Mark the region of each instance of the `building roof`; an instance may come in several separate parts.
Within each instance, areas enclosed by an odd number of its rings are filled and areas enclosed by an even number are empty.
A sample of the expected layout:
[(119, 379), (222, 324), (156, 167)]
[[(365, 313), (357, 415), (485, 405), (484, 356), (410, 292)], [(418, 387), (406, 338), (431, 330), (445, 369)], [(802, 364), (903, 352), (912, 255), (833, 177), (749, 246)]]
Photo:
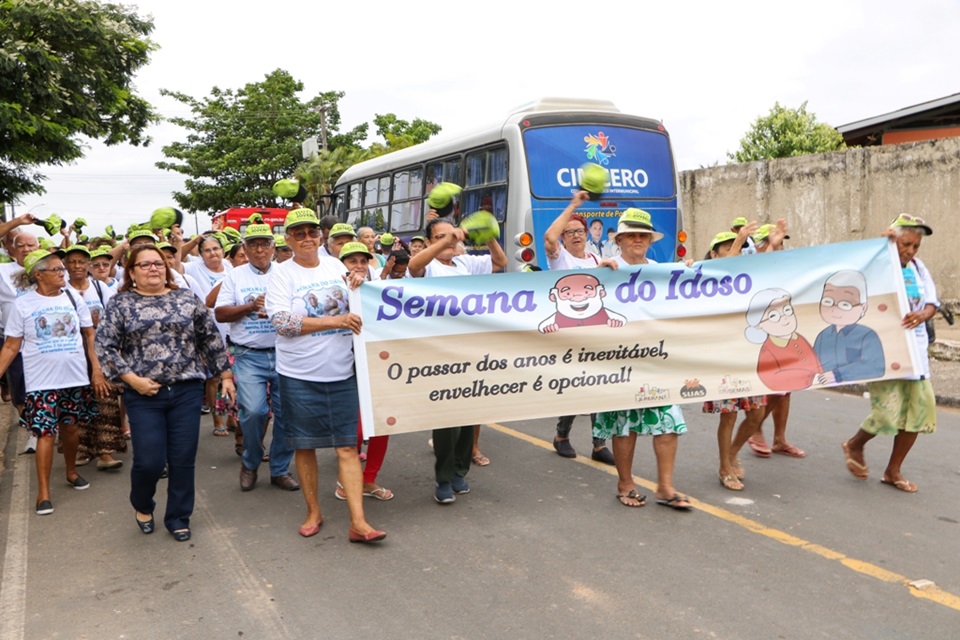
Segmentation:
[(848, 146), (869, 146), (881, 143), (883, 133), (892, 131), (955, 126), (960, 126), (960, 92), (949, 96), (911, 106), (892, 112), (836, 127)]

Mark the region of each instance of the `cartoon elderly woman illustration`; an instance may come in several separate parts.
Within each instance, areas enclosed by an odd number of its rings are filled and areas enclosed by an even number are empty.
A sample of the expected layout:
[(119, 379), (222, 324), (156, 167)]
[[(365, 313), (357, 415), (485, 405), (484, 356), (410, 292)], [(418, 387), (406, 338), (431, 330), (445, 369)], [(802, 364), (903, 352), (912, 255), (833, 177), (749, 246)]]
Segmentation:
[(815, 351), (808, 341), (797, 332), (798, 323), (792, 304), (791, 295), (783, 289), (771, 288), (757, 292), (750, 302), (746, 316), (748, 326), (745, 331), (745, 338), (752, 343), (761, 345), (758, 359), (757, 372), (762, 382), (773, 391), (796, 391), (810, 387), (816, 375), (822, 373), (822, 367)]

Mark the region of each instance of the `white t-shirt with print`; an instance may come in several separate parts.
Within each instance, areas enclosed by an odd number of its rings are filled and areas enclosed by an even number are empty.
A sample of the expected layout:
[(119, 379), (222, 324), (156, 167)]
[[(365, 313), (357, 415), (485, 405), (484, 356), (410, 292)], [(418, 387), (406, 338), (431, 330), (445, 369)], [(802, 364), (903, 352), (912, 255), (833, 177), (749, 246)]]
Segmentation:
[[(270, 272), (261, 272), (248, 263), (232, 270), (228, 276), (222, 280), (215, 307), (244, 305), (266, 292), (270, 279)], [(277, 334), (268, 317), (260, 317), (258, 312), (254, 311), (237, 321), (229, 323), (229, 332), (232, 342), (239, 345), (260, 349), (274, 348)]]
[[(319, 266), (311, 268), (303, 267), (291, 259), (271, 267), (266, 299), (266, 309), (271, 321), (280, 312), (310, 317), (332, 317), (349, 313), (349, 292), (343, 276), (348, 271), (338, 259), (320, 257)], [(347, 379), (354, 375), (354, 356), (351, 330), (345, 329), (333, 329), (290, 337), (278, 333), (276, 341), (276, 364), (278, 372), (288, 377), (317, 382), (333, 382)]]
[(574, 256), (560, 243), (558, 256), (554, 260), (547, 255), (548, 269), (552, 271), (559, 270), (590, 269), (598, 266), (599, 260), (595, 254), (587, 252), (584, 258), (578, 258)]
[(477, 256), (473, 255), (458, 255), (452, 259), (453, 265), (446, 265), (435, 259), (428, 263), (425, 268), (424, 277), (440, 277), (464, 275), (484, 275), (492, 273), (492, 257), (488, 255)]
[(17, 298), (6, 327), (6, 336), (23, 339), (22, 349), (26, 391), (58, 390), (89, 385), (87, 363), (80, 328), (92, 327), (92, 319), (87, 306), (78, 300), (75, 308), (66, 294), (62, 292), (56, 296), (43, 296), (32, 290)]

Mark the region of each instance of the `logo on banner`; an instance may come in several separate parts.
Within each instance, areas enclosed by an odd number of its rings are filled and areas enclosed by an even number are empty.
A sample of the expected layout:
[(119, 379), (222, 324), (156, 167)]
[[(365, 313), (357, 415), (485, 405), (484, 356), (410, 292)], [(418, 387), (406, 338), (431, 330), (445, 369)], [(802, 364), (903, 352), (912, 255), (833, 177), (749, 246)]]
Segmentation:
[(699, 379), (693, 378), (695, 379), (684, 380), (684, 386), (681, 388), (680, 393), (681, 398), (686, 399), (692, 399), (706, 396), (706, 389), (700, 384)]
[(746, 394), (752, 391), (752, 387), (749, 381), (742, 378), (738, 378), (728, 374), (723, 377), (718, 388), (719, 394)]
[(588, 160), (592, 161), (602, 166), (609, 164), (609, 159), (616, 156), (616, 148), (611, 142), (604, 132), (601, 131), (595, 134), (589, 134), (583, 137), (586, 144), (584, 151)]
[(635, 402), (669, 402), (670, 394), (669, 390), (645, 382), (635, 394)]

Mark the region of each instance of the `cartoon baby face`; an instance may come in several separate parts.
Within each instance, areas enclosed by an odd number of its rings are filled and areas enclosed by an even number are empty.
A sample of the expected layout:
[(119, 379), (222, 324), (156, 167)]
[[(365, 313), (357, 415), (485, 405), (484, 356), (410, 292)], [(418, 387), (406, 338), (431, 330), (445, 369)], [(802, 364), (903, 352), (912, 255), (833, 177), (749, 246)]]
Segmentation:
[(594, 276), (583, 274), (572, 274), (559, 279), (551, 291), (550, 298), (557, 306), (557, 313), (570, 318), (580, 319), (589, 317), (599, 312), (603, 307), (604, 288)]
[(860, 297), (860, 293), (856, 287), (835, 286), (828, 283), (824, 288), (819, 307), (821, 317), (826, 323), (840, 327), (856, 324), (863, 316), (865, 311), (865, 306)]
[(791, 337), (796, 330), (798, 325), (796, 317), (789, 297), (784, 297), (779, 299), (772, 301), (764, 312), (762, 320), (757, 326), (769, 335), (774, 337), (785, 338)]

